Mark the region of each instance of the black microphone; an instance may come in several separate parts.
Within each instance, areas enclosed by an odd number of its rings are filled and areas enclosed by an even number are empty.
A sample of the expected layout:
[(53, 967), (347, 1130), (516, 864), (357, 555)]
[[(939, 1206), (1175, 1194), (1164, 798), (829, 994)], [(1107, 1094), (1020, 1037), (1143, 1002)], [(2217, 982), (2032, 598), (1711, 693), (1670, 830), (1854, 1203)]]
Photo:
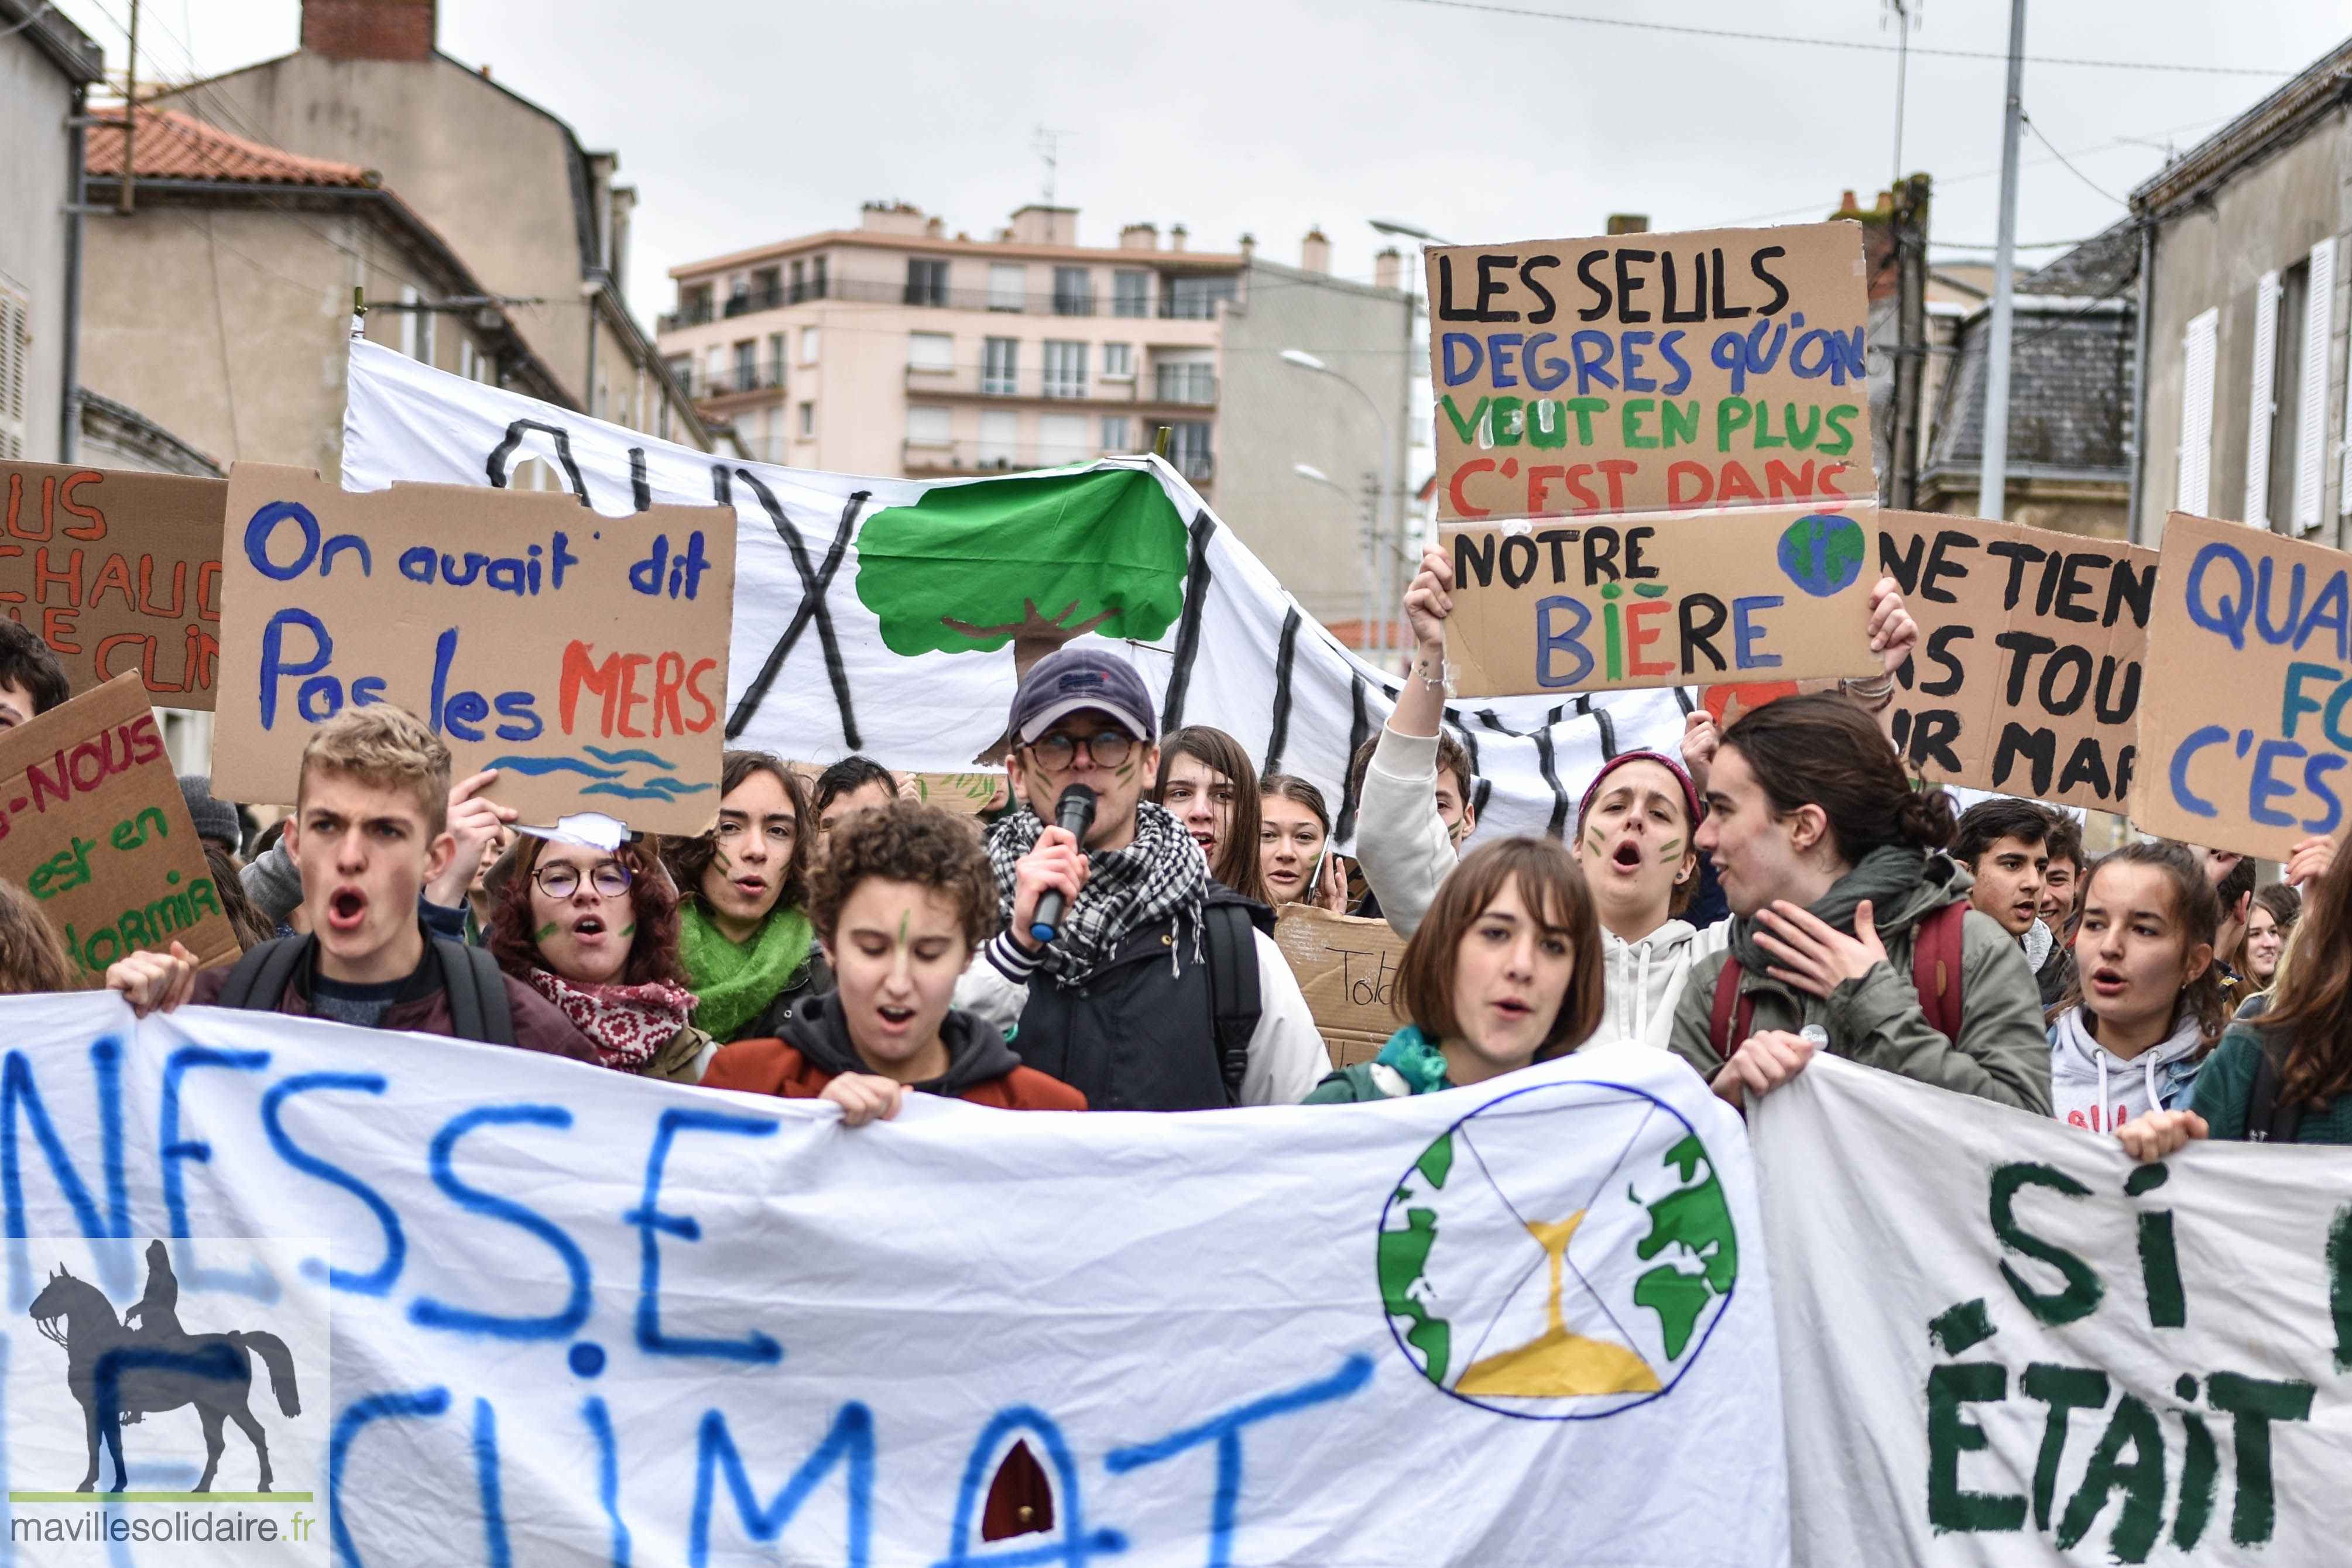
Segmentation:
[[(1094, 820), (1097, 802), (1096, 792), (1087, 785), (1074, 783), (1064, 789), (1057, 804), (1055, 825), (1070, 832), (1082, 845)], [(1056, 935), (1067, 902), (1057, 888), (1042, 894), (1034, 913), (1029, 933), (1039, 944), (1051, 943)]]

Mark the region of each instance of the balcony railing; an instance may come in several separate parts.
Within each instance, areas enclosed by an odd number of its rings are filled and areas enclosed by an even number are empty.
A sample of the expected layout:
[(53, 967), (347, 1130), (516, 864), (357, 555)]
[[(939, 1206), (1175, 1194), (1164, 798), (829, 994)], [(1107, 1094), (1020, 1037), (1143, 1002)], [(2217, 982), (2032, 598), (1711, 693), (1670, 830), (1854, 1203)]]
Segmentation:
[(829, 287), (830, 279), (819, 279), (788, 283), (730, 297), (716, 306), (706, 297), (682, 305), (677, 310), (656, 316), (657, 332), (709, 323), (714, 319), (730, 319), (805, 301), (840, 296), (838, 284)]
[(656, 316), (657, 331), (667, 331), (686, 327), (708, 323), (714, 319), (712, 305), (708, 296), (684, 302), (678, 309)]
[(785, 387), (787, 380), (785, 363), (771, 361), (750, 365), (728, 365), (714, 372), (707, 367), (692, 367), (676, 371), (689, 396), (698, 401)]
[(903, 378), (909, 396), (1034, 399), (1090, 404), (1213, 406), (1218, 402), (1217, 378), (1213, 374), (1168, 375), (1167, 371), (1208, 371), (1208, 367), (1158, 366), (1160, 373), (1150, 378), (1087, 376), (1083, 382), (1047, 381), (1041, 368), (1025, 364), (1010, 379), (988, 373), (982, 366), (965, 365), (941, 371), (908, 366)]
[[(927, 442), (909, 440), (904, 443), (902, 466), (907, 475), (963, 475), (1023, 472), (1090, 461), (1104, 455), (1134, 455), (1134, 452), (1094, 447), (1054, 447), (1033, 442), (1007, 444), (978, 441)], [(1209, 483), (1213, 477), (1213, 458), (1206, 454), (1192, 454), (1171, 457), (1170, 461), (1190, 482)]]

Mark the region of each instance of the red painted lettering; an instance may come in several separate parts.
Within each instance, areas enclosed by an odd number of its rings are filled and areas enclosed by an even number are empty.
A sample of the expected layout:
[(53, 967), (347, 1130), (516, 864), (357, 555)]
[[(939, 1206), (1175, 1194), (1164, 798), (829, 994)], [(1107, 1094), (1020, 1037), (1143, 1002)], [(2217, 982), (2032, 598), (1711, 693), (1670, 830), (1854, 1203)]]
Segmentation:
[(573, 733), (576, 704), (583, 687), (603, 698), (603, 708), (599, 728), (604, 737), (613, 736), (615, 704), (621, 691), (621, 655), (611, 654), (599, 665), (590, 657), (592, 645), (576, 641), (568, 643), (562, 658), (559, 693), (560, 723), (566, 735)]

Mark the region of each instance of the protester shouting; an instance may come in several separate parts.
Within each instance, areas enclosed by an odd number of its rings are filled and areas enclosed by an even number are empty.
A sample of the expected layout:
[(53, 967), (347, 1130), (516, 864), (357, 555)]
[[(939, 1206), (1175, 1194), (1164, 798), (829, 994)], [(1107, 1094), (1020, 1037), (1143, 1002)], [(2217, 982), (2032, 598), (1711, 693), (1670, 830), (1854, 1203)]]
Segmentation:
[(810, 913), (838, 986), (832, 993), (803, 1001), (783, 1022), (781, 1039), (745, 1039), (720, 1049), (702, 1081), (706, 1086), (833, 1102), (851, 1127), (894, 1115), (910, 1090), (1013, 1110), (1085, 1110), (1080, 1092), (1024, 1064), (994, 1024), (951, 1006), (959, 978), (979, 947), (998, 927), (996, 880), (974, 825), (940, 808), (898, 800), (856, 813), (840, 822), (813, 880)]
[(2130, 843), (2099, 859), (2084, 883), (2075, 952), (2077, 978), (2051, 1026), (2053, 1113), (2072, 1126), (2110, 1134), (2141, 1113), (2187, 1104), (2200, 1068), (2230, 1019), (2214, 963), (2213, 938), (2221, 913), (2218, 895), (2197, 854), (2179, 843), (2158, 841)]
[(1696, 784), (1682, 766), (1657, 752), (1625, 752), (1605, 764), (1581, 799), (1575, 829), (1574, 854), (1592, 892), (1601, 927), (1601, 941), (1606, 977), (1603, 1039), (1632, 1039), (1663, 1049), (1669, 1045), (1676, 1006), (1691, 972), (1722, 955), (1730, 933), (1727, 920), (1701, 931), (1680, 917), (1695, 892), (1699, 863), (1695, 833), (1703, 814)]
[(1221, 729), (1195, 726), (1173, 731), (1161, 747), (1151, 799), (1169, 811), (1200, 847), (1214, 881), (1260, 904), (1274, 903), (1264, 879), (1260, 844), (1260, 795), (1255, 765), (1237, 741)]
[(804, 910), (809, 846), (802, 826), (811, 819), (802, 781), (784, 763), (766, 752), (730, 750), (723, 757), (717, 821), (701, 836), (665, 840), (662, 851), (673, 881), (683, 894), (678, 947), (690, 988), (699, 999), (691, 1021), (720, 1043), (742, 1038), (776, 1036), (794, 1002), (832, 989), (831, 974), (814, 946), (814, 927)]
[(1309, 780), (1292, 775), (1272, 774), (1260, 779), (1260, 868), (1273, 904), (1310, 904), (1333, 913), (1347, 914), (1347, 881), (1338, 855), (1328, 852), (1330, 821), (1322, 791)]
[(2319, 868), (2305, 884), (2305, 904), (2291, 959), (2265, 1012), (2232, 1022), (2198, 1075), (2190, 1108), (2153, 1111), (2126, 1122), (2117, 1135), (2128, 1152), (2143, 1161), (2163, 1158), (2194, 1138), (2352, 1145), (2352, 874), (2337, 875), (2331, 867), (2347, 828), (2324, 854), (2305, 841), (2288, 861), (2290, 870)]
[(2037, 991), (2044, 1007), (2057, 1003), (2063, 989), (2049, 988), (2063, 977), (2063, 965), (2051, 962), (2058, 936), (2041, 915), (2050, 859), (2049, 840), (2053, 814), (2033, 801), (2010, 797), (1997, 797), (1978, 802), (1958, 818), (1948, 849), (1949, 855), (1970, 873), (1969, 902), (1974, 908), (2007, 930), (2019, 944), (2037, 978)]
[(590, 1040), (604, 1066), (637, 1075), (688, 1083), (698, 1082), (716, 1043), (688, 1020), (696, 1002), (678, 958), (679, 898), (656, 853), (644, 841), (625, 842), (610, 851), (525, 831), (490, 876), (496, 904), (488, 947), (503, 969), (553, 1003)]
[[(2008, 932), (1967, 906), (1967, 872), (1938, 854), (1953, 829), (1949, 802), (1939, 789), (1913, 790), (1885, 737), (1860, 706), (1833, 694), (1790, 696), (1743, 715), (1724, 735), (1706, 785), (1707, 814), (1696, 841), (1710, 857), (1734, 915), (1725, 966), (1693, 976), (1679, 1002), (1671, 1044), (1733, 1104), (1783, 1083), (1809, 1061), (1814, 1046), (1796, 1031), (1820, 1024), (1832, 1053), (1930, 1083), (2047, 1114), (2050, 1053), (2032, 972)], [(1924, 968), (1931, 993), (1916, 988)]]
[(1358, 1102), (1401, 1097), (1474, 1084), (1575, 1050), (1591, 1036), (1603, 1013), (1600, 926), (1591, 893), (1572, 857), (1554, 840), (1515, 836), (1480, 847), (1444, 883), (1400, 959), (1394, 989), (1396, 1009), (1412, 1020), (1391, 1038), (1373, 1061), (1333, 1071), (1308, 1097), (1309, 1103)]
[(105, 983), (125, 994), (136, 1013), (168, 1010), (188, 1000), (507, 1044), (594, 1062), (591, 1043), (551, 1002), (499, 968), (487, 952), (429, 936), (418, 912), (421, 891), (446, 870), (457, 846), (446, 826), (451, 758), (446, 745), (422, 720), (381, 702), (344, 710), (314, 729), (301, 754), (295, 810), (281, 840), (296, 870), (310, 934), (277, 938), (248, 950), (235, 966), (197, 971), (192, 956), (176, 940), (169, 952), (141, 951), (110, 965)]
[[(1096, 1109), (1186, 1109), (1299, 1102), (1328, 1069), (1328, 1055), (1294, 976), (1270, 937), (1271, 912), (1212, 880), (1198, 845), (1166, 810), (1141, 798), (1159, 764), (1153, 702), (1142, 680), (1127, 662), (1100, 650), (1067, 646), (1040, 661), (1020, 683), (1010, 715), (1008, 771), (1018, 807), (992, 828), (987, 840), (1006, 929), (988, 942), (957, 991), (957, 1003), (1017, 1032), (1013, 1042), (1025, 1062), (1079, 1090)], [(1074, 785), (1092, 791), (1095, 810), (1083, 843), (1055, 821), (1057, 806)], [(1066, 902), (1048, 942), (1035, 931), (1040, 901), (1049, 891)]]

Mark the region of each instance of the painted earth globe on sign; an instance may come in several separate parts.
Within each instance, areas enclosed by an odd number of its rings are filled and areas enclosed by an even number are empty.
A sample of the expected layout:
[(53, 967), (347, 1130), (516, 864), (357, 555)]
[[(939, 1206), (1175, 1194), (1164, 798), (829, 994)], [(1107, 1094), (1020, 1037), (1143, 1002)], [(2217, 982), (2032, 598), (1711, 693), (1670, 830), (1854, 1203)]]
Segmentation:
[[(1738, 1278), (1738, 1242), (1729, 1209), (1706, 1148), (1676, 1111), (1641, 1091), (1599, 1082), (1558, 1082), (1518, 1091), (1488, 1103), (1433, 1142), (1404, 1174), (1383, 1210), (1377, 1254), (1381, 1294), (1397, 1345), (1423, 1376), (1456, 1397), (1506, 1415), (1558, 1420), (1601, 1417), (1666, 1394), (1698, 1355)], [(1602, 1161), (1562, 1157), (1563, 1150), (1606, 1151)]]

